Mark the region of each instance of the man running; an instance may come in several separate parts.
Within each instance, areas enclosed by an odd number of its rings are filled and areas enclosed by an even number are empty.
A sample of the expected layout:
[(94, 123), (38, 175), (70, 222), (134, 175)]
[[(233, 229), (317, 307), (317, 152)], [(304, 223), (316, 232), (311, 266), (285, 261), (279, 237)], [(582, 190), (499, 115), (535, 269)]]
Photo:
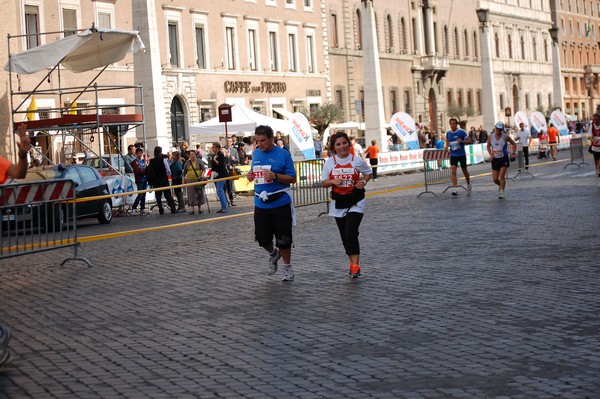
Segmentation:
[[(291, 189), (290, 185), (296, 182), (296, 173), (293, 161), (289, 152), (275, 145), (273, 130), (268, 126), (261, 125), (255, 128), (255, 141), (257, 146), (252, 155), (251, 169), (246, 176), (249, 181), (254, 181), (255, 203), (254, 219), (255, 225), (255, 238), (259, 245), (269, 252), (268, 275), (276, 274), (278, 260), (282, 257), (284, 262), (283, 275), (283, 281), (290, 281), (294, 279), (294, 274), (291, 263), (292, 229), (295, 220)], [(275, 236), (275, 245), (272, 241)]]
[(458, 120), (454, 117), (449, 120), (450, 130), (446, 132), (446, 140), (445, 149), (450, 149), (451, 178), (453, 189), (452, 196), (457, 196), (457, 171), (459, 163), (467, 184), (467, 194), (470, 195), (472, 187), (471, 186), (469, 173), (467, 169), (467, 164), (465, 148), (465, 144), (471, 144), (471, 140), (466, 131), (458, 127)]

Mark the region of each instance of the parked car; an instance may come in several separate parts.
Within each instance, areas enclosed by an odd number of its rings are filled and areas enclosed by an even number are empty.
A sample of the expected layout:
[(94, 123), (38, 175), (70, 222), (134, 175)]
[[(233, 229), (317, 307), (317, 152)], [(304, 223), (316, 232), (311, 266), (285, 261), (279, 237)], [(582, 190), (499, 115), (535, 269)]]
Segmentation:
[[(106, 195), (110, 194), (106, 182), (95, 168), (87, 165), (77, 164), (70, 165), (55, 165), (32, 168), (28, 170), (26, 177), (15, 181), (15, 183), (22, 183), (46, 180), (68, 179), (74, 181), (75, 195), (77, 199)], [(110, 198), (80, 202), (76, 203), (76, 219), (97, 218), (100, 223), (105, 224), (110, 223), (112, 219), (112, 202)], [(58, 226), (62, 223), (67, 223), (66, 216), (68, 213), (64, 207), (57, 206), (53, 209), (49, 208), (40, 208), (42, 212), (48, 213), (38, 218), (37, 215), (31, 215), (33, 221), (40, 220), (44, 223), (46, 228), (53, 226)]]

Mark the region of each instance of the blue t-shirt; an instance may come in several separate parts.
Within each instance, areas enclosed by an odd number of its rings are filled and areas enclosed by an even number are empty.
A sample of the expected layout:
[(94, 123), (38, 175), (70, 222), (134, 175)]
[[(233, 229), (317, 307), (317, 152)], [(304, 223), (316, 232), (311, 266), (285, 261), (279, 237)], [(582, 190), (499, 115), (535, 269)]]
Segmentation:
[[(275, 145), (271, 150), (264, 152), (258, 148), (253, 151), (252, 156), (251, 170), (255, 173), (254, 184), (255, 194), (259, 194), (264, 191), (271, 193), (290, 187), (290, 184), (281, 182), (278, 179), (267, 183), (261, 176), (261, 170), (267, 170), (269, 169), (275, 173), (296, 176), (296, 172), (292, 158), (289, 152)], [(274, 208), (291, 203), (292, 199), (289, 195), (285, 194), (273, 202), (264, 203), (258, 196), (255, 196), (254, 202), (256, 207), (265, 209)]]
[[(446, 138), (448, 142), (448, 145), (450, 149), (450, 155), (454, 157), (457, 156), (466, 156), (465, 145), (464, 141), (467, 137), (468, 136), (465, 130), (458, 128), (456, 132), (448, 131), (446, 134)], [(463, 142), (460, 143), (456, 142), (456, 138), (462, 138)]]

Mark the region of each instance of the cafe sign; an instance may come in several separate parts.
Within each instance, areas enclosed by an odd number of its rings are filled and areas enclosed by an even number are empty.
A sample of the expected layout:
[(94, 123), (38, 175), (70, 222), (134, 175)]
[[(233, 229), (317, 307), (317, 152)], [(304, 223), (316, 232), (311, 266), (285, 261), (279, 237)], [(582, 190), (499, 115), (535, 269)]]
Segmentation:
[(251, 81), (224, 81), (224, 91), (227, 93), (242, 93), (240, 94), (259, 93), (271, 94), (276, 93), (285, 93), (287, 89), (286, 83), (282, 82), (261, 82), (257, 85), (253, 85)]

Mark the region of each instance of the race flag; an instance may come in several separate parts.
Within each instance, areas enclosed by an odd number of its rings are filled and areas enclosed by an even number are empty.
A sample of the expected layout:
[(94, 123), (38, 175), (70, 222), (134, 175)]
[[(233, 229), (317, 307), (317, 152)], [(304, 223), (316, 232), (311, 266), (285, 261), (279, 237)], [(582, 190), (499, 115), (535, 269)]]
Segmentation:
[(27, 110), (26, 116), (28, 121), (36, 120), (37, 118), (37, 106), (35, 96), (32, 96), (30, 104)]

